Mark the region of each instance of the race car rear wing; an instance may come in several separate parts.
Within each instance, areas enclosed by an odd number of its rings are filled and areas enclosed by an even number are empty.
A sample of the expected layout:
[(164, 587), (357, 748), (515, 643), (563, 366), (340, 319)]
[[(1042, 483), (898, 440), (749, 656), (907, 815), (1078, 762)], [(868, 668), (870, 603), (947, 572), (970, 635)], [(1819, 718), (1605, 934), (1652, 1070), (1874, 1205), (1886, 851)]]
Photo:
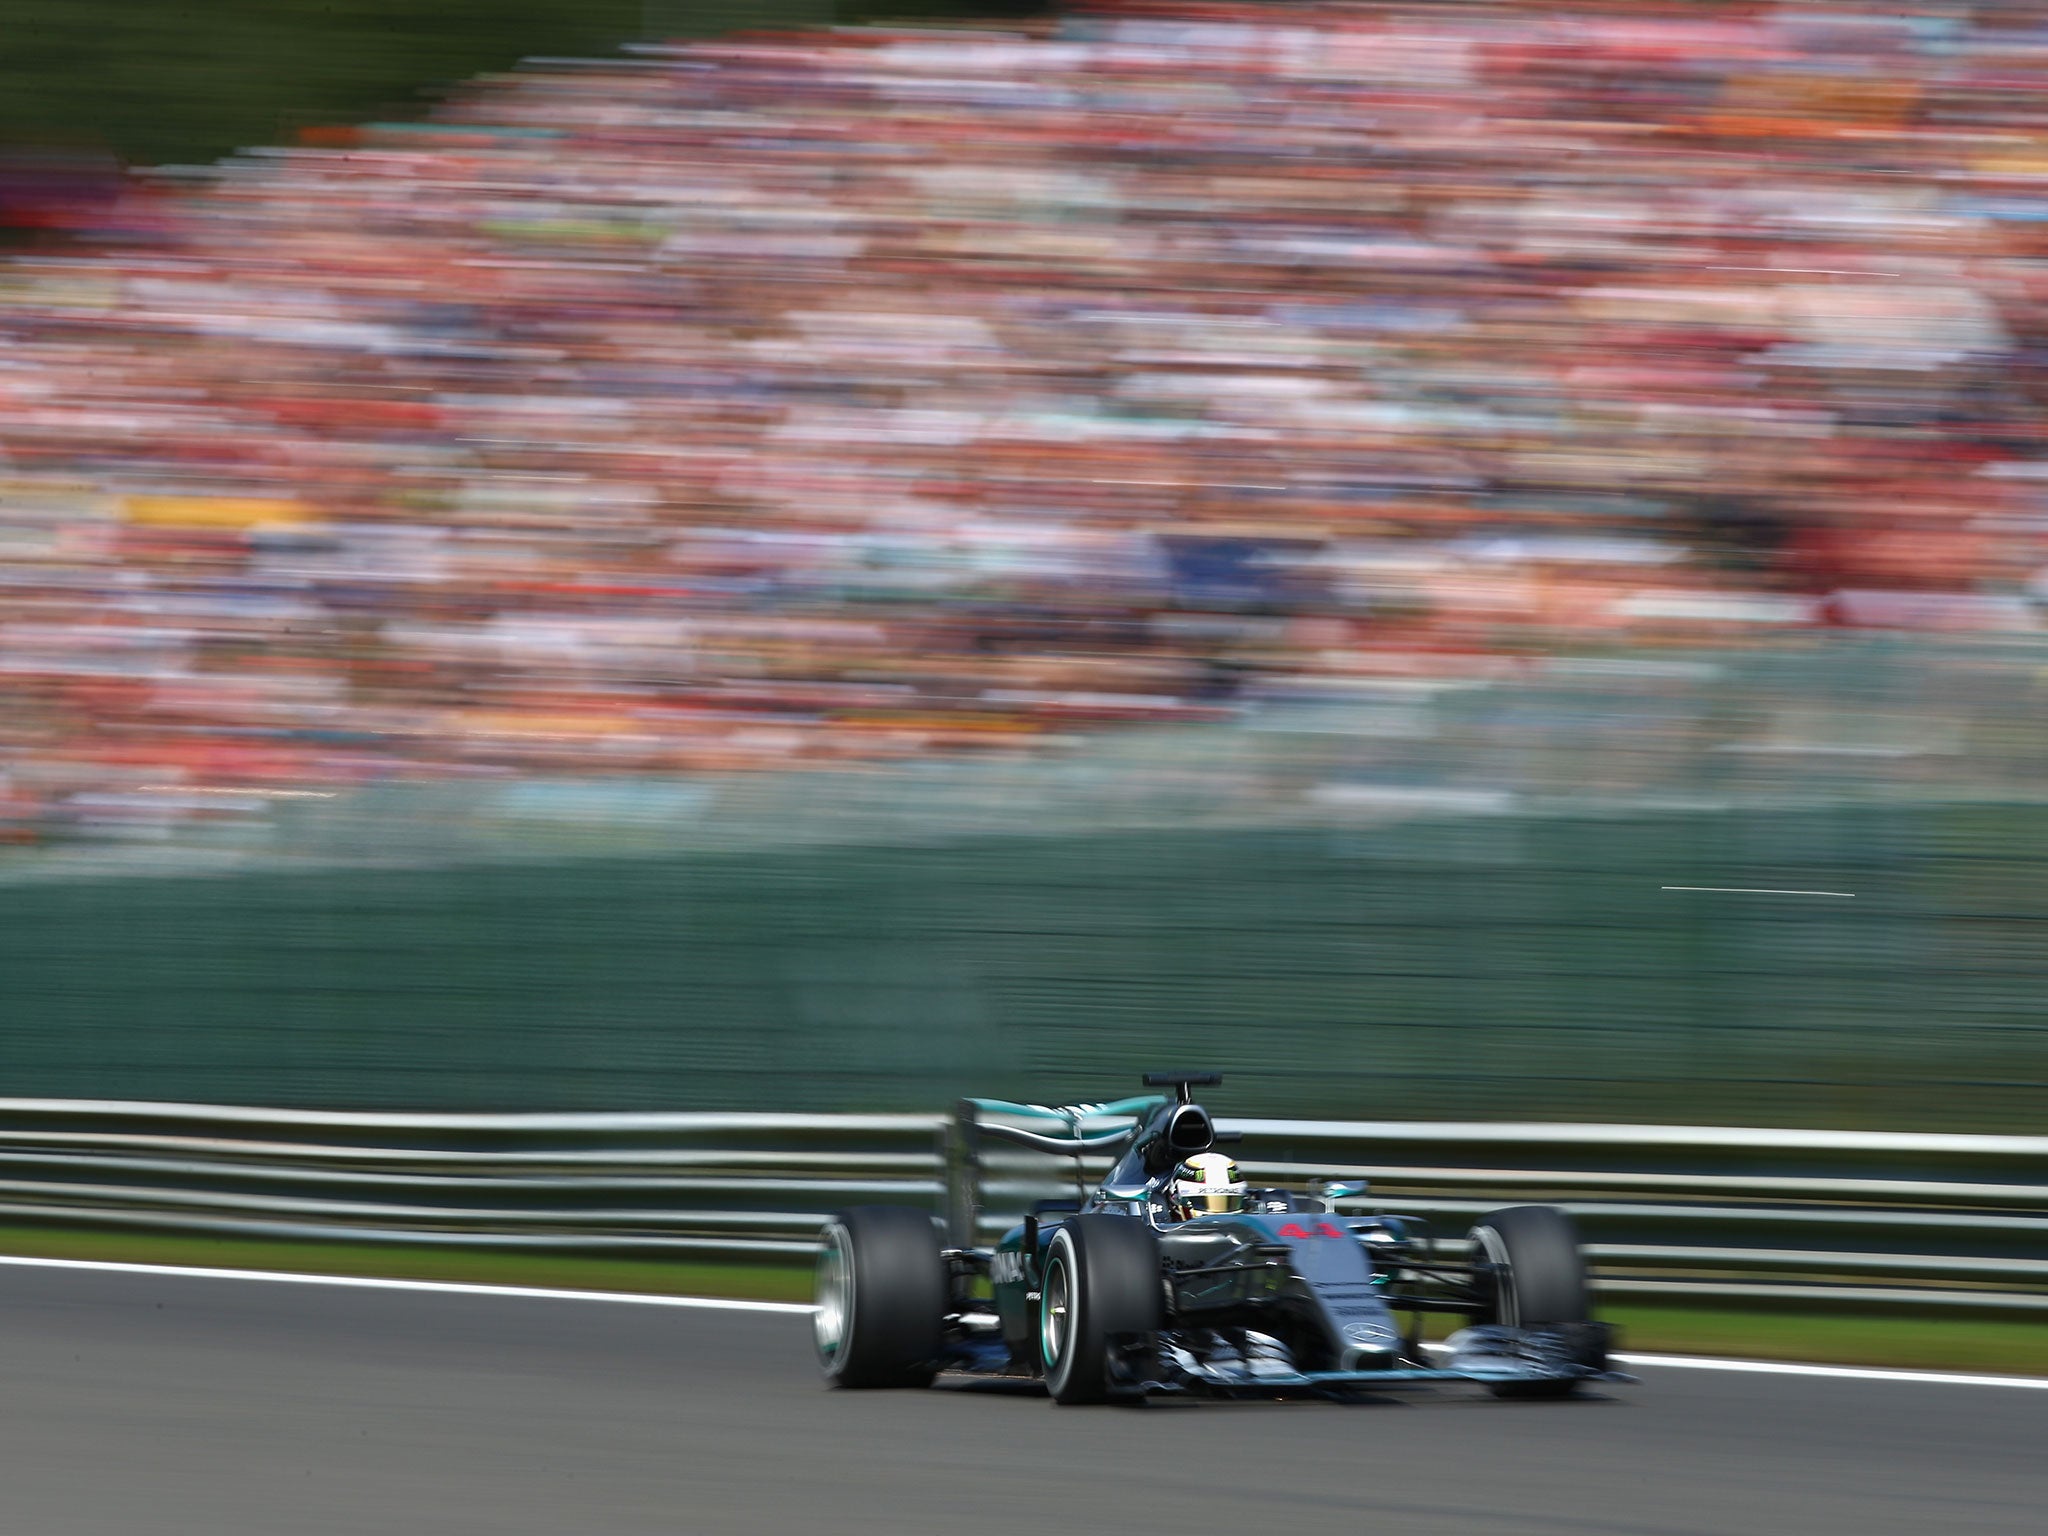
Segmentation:
[(1059, 1106), (1045, 1106), (989, 1099), (961, 1099), (949, 1143), (947, 1221), (954, 1247), (971, 1247), (977, 1241), (984, 1142), (995, 1141), (1073, 1160), (1074, 1195), (1085, 1198), (1088, 1186), (1083, 1158), (1110, 1158), (1105, 1188), (1142, 1195), (1158, 1178), (1189, 1155), (1209, 1150), (1218, 1142), (1236, 1139), (1235, 1133), (1217, 1133), (1207, 1112), (1192, 1101), (1192, 1089), (1221, 1082), (1215, 1074), (1192, 1072), (1146, 1073), (1145, 1086), (1172, 1089), (1172, 1095), (1153, 1093), (1104, 1102)]
[(1050, 1107), (991, 1099), (961, 1099), (948, 1141), (947, 1226), (952, 1246), (968, 1248), (977, 1244), (983, 1170), (983, 1144), (993, 1141), (1073, 1160), (1073, 1187), (1077, 1197), (1086, 1194), (1083, 1157), (1113, 1157), (1127, 1147), (1168, 1100), (1163, 1094), (1148, 1094), (1111, 1101)]
[[(1126, 1145), (1156, 1110), (1169, 1101), (1162, 1095), (1141, 1095), (1104, 1103), (1049, 1107), (988, 1099), (961, 1100), (962, 1117), (971, 1116), (980, 1135), (1059, 1156), (1078, 1156), (1087, 1152), (1109, 1152)], [(1091, 1125), (1110, 1120), (1125, 1122), (1108, 1128), (1091, 1129)]]

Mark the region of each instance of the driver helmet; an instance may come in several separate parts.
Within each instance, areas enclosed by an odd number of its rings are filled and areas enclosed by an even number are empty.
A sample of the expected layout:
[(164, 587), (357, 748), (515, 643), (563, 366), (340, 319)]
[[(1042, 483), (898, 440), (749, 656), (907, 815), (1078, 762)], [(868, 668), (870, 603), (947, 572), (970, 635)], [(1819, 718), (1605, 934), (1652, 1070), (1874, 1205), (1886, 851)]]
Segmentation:
[(1204, 1214), (1244, 1210), (1248, 1191), (1234, 1162), (1221, 1153), (1202, 1153), (1189, 1158), (1176, 1171), (1169, 1189), (1169, 1202), (1175, 1214), (1183, 1219)]

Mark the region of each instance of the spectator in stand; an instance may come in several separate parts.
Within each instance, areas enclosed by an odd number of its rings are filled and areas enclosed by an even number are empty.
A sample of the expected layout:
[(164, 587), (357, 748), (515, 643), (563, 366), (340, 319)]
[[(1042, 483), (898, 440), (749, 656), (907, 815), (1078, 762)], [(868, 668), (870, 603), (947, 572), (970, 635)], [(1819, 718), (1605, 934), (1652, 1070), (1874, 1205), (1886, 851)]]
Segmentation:
[(136, 190), (101, 221), (106, 237), (0, 268), (0, 838), (60, 822), (70, 796), (144, 784), (334, 788), (389, 775), (732, 770), (1029, 746), (1110, 722), (1217, 718), (1288, 679), (1487, 668), (1497, 654), (1613, 641), (1694, 643), (1834, 624), (2033, 629), (2044, 523), (2037, 503), (2048, 38), (2027, 10), (1921, 4), (1903, 12), (1623, 0), (1581, 6), (1115, 5), (1004, 34), (853, 31), (743, 38), (491, 78), (418, 125), (379, 125), (241, 157), (189, 191)]

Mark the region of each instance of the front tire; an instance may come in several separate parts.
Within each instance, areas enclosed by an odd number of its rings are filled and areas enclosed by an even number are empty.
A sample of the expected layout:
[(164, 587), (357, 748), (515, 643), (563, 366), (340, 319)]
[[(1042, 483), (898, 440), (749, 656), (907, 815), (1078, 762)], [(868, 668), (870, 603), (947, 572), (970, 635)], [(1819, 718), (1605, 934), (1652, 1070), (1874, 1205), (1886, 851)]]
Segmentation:
[[(1513, 1328), (1581, 1324), (1589, 1319), (1589, 1287), (1576, 1229), (1567, 1212), (1551, 1206), (1518, 1206), (1489, 1213), (1470, 1230), (1471, 1241), (1492, 1268), (1493, 1284), (1487, 1308), (1475, 1321)], [(1581, 1383), (1571, 1379), (1490, 1383), (1494, 1396), (1518, 1398), (1560, 1398), (1572, 1395)]]
[(825, 1228), (818, 1263), (815, 1294), (814, 1339), (821, 1368), (829, 1386), (857, 1389), (923, 1387), (933, 1380), (942, 1339), (947, 1296), (947, 1272), (933, 1220), (921, 1210), (897, 1206), (863, 1206), (841, 1212)]
[(1163, 1322), (1157, 1238), (1138, 1218), (1089, 1213), (1068, 1219), (1050, 1239), (1040, 1289), (1040, 1348), (1046, 1383), (1054, 1401), (1064, 1405), (1100, 1403), (1133, 1393), (1118, 1385), (1111, 1368), (1117, 1352), (1136, 1336), (1155, 1336)]

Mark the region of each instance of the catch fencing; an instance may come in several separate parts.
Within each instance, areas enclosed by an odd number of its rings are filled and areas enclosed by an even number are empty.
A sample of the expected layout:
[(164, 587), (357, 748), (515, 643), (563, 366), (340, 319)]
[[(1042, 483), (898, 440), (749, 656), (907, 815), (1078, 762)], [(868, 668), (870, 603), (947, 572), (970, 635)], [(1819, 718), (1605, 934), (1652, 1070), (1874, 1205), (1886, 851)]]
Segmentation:
[[(918, 1205), (987, 1243), (1036, 1199), (1071, 1194), (1107, 1166), (1099, 1156), (1074, 1163), (983, 1142), (972, 1116), (671, 1113), (459, 1114), (349, 1113), (122, 1102), (0, 1099), (0, 1223), (599, 1254), (802, 1261), (826, 1215), (850, 1203)], [(1937, 1308), (1993, 1314), (2048, 1310), (2048, 1137), (1774, 1130), (1678, 1126), (1220, 1119), (1219, 1127), (1245, 1133), (1238, 1159), (1250, 1181), (1305, 1189), (1322, 1177), (1369, 1179), (1371, 1194), (1339, 1204), (1344, 1212), (1382, 1208), (1420, 1217), (1455, 1251), (1474, 1216), (1505, 1203), (1560, 1203), (1578, 1218), (1600, 1293), (1633, 1301)]]
[[(403, 1110), (713, 1110), (772, 1094), (790, 1112), (917, 1111), (970, 1094), (1063, 1103), (1158, 1060), (1193, 1060), (1226, 1074), (1232, 1109), (1256, 1115), (1666, 1122), (2037, 1133), (2048, 1098), (2048, 1023), (2038, 1003), (2048, 924), (2046, 634), (1935, 647), (1918, 638), (1833, 639), (1788, 649), (1461, 661), (1458, 676), (1265, 679), (1230, 723), (1039, 737), (1033, 750), (749, 774), (502, 776), (322, 787), (312, 797), (168, 780), (160, 766), (101, 764), (88, 794), (62, 762), (7, 771), (47, 811), (34, 846), (0, 847), (0, 975), (7, 979), (0, 1082), (10, 1094)], [(1781, 897), (1751, 888), (1845, 891), (1852, 899)]]

